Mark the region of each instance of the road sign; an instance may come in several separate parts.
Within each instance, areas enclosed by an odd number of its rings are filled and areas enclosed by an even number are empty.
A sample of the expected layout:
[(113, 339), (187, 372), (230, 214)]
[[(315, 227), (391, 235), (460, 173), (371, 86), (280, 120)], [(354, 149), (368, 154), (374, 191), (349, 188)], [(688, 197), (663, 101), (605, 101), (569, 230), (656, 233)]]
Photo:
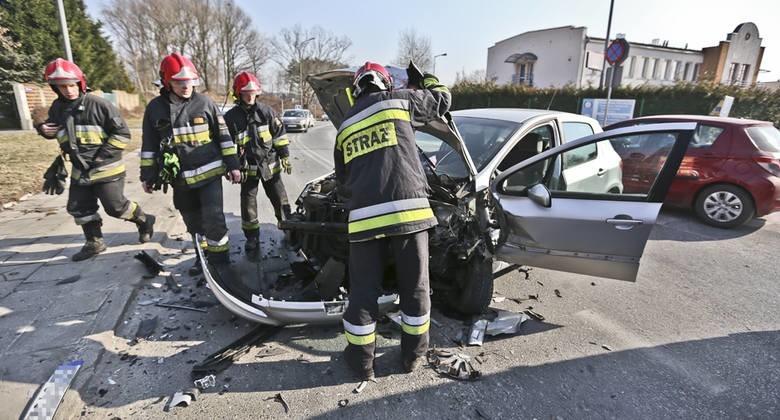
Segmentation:
[(613, 41), (608, 47), (607, 52), (606, 60), (612, 65), (621, 64), (628, 56), (630, 47), (627, 41), (622, 38), (620, 38)]
[(589, 98), (583, 99), (582, 108), (580, 114), (585, 115), (598, 120), (604, 126), (619, 122), (625, 120), (633, 118), (635, 103), (635, 99), (614, 99)]

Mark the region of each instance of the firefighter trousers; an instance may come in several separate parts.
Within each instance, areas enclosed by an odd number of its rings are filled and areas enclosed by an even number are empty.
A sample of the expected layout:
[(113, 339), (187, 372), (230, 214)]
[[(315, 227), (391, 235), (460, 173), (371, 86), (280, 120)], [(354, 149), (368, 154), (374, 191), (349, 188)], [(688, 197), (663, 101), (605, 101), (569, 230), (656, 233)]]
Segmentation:
[(430, 306), (428, 259), (428, 231), (359, 242), (350, 243), (349, 266), (350, 289), (349, 294), (349, 304), (343, 318), (345, 333), (348, 343), (344, 353), (347, 363), (358, 375), (365, 379), (373, 375), (373, 365), (376, 336), (376, 322), (379, 316), (377, 300), (383, 291), (381, 285), (386, 266), (393, 260), (399, 290), (402, 321), (401, 353), (403, 362), (407, 363), (424, 355), (427, 350), (429, 340)]
[(137, 203), (126, 198), (124, 194), (125, 177), (123, 176), (118, 179), (106, 182), (89, 185), (79, 185), (75, 182), (71, 182), (67, 204), (67, 212), (74, 217), (76, 225), (83, 225), (93, 221), (99, 222), (102, 220), (98, 212), (98, 199), (102, 205), (105, 211), (109, 216), (137, 223), (145, 221), (145, 215)]
[(223, 210), (223, 191), (221, 177), (215, 177), (213, 181), (209, 183), (196, 188), (173, 184), (173, 200), (175, 208), (179, 210), (189, 233), (193, 234), (200, 233), (204, 235), (207, 243), (206, 251), (209, 261), (213, 263), (222, 262), (228, 262), (228, 230)]
[(266, 195), (271, 202), (276, 219), (280, 222), (290, 214), (290, 207), (285, 188), (281, 177), (281, 173), (277, 173), (267, 180), (263, 180), (259, 177), (249, 177), (246, 182), (241, 184), (240, 198), (241, 206), (242, 228), (245, 232), (257, 232), (259, 228), (258, 210), (257, 199), (258, 188), (261, 182)]

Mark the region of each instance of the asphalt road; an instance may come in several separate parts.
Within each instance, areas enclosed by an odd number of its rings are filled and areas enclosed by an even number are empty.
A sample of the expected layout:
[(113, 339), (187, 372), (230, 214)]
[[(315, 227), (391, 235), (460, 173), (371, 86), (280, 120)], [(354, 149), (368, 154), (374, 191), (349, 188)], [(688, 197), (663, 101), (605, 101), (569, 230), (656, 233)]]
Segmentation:
[[(513, 272), (497, 280), (494, 308), (521, 311), (532, 306), (546, 321), (527, 320), (518, 334), (485, 339), (484, 346), (459, 348), (453, 341), (465, 324), (435, 310), (433, 316), (441, 325), (432, 327), (432, 344), (478, 358), (482, 379), (472, 382), (457, 382), (424, 368), (406, 376), (399, 371), (399, 330), (392, 324), (380, 325), (377, 366), (378, 381), (359, 394), (353, 393), (356, 384), (340, 358), (345, 341), (340, 326), (287, 326), (258, 348), (252, 348), (227, 370), (217, 375), (216, 386), (199, 394), (189, 407), (175, 407), (167, 414), (162, 410), (171, 393), (189, 387), (191, 366), (256, 327), (228, 313), (196, 279), (182, 274), (183, 295), (203, 304), (208, 313), (161, 308), (143, 303), (172, 294), (151, 281), (137, 293), (115, 335), (102, 338), (107, 352), (84, 394), (83, 417), (158, 418), (166, 415), (188, 418), (264, 418), (285, 416), (284, 399), (291, 417), (362, 418), (428, 417), (433, 418), (776, 418), (780, 415), (780, 286), (776, 260), (780, 246), (780, 217), (757, 219), (737, 230), (721, 230), (701, 225), (689, 213), (664, 210), (647, 246), (636, 284), (532, 268), (528, 273)], [(307, 180), (331, 171), (334, 128), (322, 121), (307, 134), (292, 134), (293, 175), (283, 178), (292, 201)], [(231, 230), (239, 231), (238, 188), (227, 186), (225, 207)], [(164, 262), (176, 272), (185, 272), (192, 255), (180, 252), (174, 240)], [(151, 339), (132, 342), (141, 320), (157, 315), (160, 323)], [(263, 222), (275, 223), (267, 201), (261, 200)]]

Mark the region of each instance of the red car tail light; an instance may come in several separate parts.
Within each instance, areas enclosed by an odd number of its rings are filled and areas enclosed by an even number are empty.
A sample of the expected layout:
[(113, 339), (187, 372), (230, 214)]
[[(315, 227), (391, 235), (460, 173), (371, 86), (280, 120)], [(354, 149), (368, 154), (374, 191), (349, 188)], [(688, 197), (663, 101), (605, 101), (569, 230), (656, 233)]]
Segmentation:
[(676, 175), (679, 177), (688, 178), (699, 178), (699, 173), (694, 168), (694, 159), (691, 157), (684, 157), (681, 163)]
[(754, 161), (765, 170), (775, 176), (780, 177), (780, 160), (767, 157), (755, 157)]

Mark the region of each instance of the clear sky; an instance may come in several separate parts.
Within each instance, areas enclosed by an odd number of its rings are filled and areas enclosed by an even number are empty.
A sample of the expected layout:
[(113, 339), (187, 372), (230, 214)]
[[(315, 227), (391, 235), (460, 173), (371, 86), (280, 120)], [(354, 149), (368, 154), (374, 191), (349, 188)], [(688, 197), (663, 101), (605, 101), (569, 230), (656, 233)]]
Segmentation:
[[(236, 0), (238, 4), (252, 17), (257, 30), (268, 37), (275, 36), (282, 29), (298, 24), (304, 27), (319, 25), (336, 35), (349, 37), (353, 43), (346, 55), (351, 65), (358, 65), (367, 60), (388, 64), (397, 56), (399, 33), (412, 27), (418, 34), (430, 37), (434, 54), (447, 53), (446, 57), (436, 58), (437, 74), (444, 83), (452, 84), (458, 71), (467, 74), (486, 68), (487, 49), (496, 42), (527, 31), (570, 25), (587, 27), (588, 36), (603, 38), (606, 34), (611, 0), (488, 0), (476, 1), (444, 0), (338, 1), (298, 0), (294, 1), (266, 0)], [(668, 40), (671, 47), (698, 49), (716, 45), (740, 23), (751, 22), (756, 23), (765, 51), (761, 68), (770, 71), (759, 73), (759, 81), (780, 81), (780, 0), (746, 0), (736, 1), (714, 0), (657, 0), (651, 1), (615, 0), (610, 38), (622, 32), (629, 42), (650, 43), (653, 39)], [(85, 0), (88, 13), (98, 18), (102, 7), (110, 4), (112, 0)]]

